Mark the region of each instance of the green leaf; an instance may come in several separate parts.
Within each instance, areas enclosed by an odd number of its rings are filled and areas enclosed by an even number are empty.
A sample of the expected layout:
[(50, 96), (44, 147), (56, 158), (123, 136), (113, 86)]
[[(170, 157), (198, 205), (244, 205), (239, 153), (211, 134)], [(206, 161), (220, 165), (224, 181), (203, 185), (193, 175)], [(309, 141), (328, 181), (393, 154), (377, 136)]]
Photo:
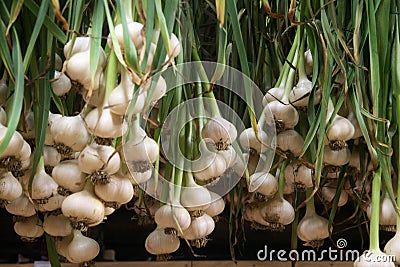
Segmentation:
[(31, 59), (31, 55), (33, 50), (37, 44), (37, 39), (39, 35), (41, 29), (49, 6), (49, 0), (42, 0), (40, 8), (36, 17), (35, 25), (33, 29), (32, 33), (30, 37), (29, 44), (26, 50), (24, 59), (23, 64), (25, 73), (28, 68), (28, 66)]
[(25, 0), (18, 0), (12, 2), (10, 20), (9, 20), (6, 32), (7, 37), (9, 34), (9, 30), (10, 32), (11, 27), (18, 17), (21, 11), (24, 1)]
[[(67, 37), (57, 24), (47, 16), (45, 16), (43, 23), (47, 30), (51, 32), (55, 38), (61, 42), (63, 44), (65, 44), (67, 40)], [(24, 4), (33, 15), (34, 17), (38, 17), (39, 15), (39, 6), (32, 0), (24, 0)]]
[(97, 68), (99, 63), (100, 53), (102, 52), (101, 43), (102, 30), (103, 26), (104, 16), (104, 9), (102, 1), (96, 1), (95, 3), (94, 12), (92, 18), (92, 24), (90, 44), (90, 61), (91, 83), (91, 87), (93, 86)]
[(160, 33), (162, 37), (164, 45), (165, 46), (167, 50), (167, 54), (170, 56), (172, 53), (172, 49), (170, 43), (170, 37), (165, 17), (162, 9), (161, 2), (160, 0), (155, 0), (156, 13), (157, 15), (158, 22), (160, 29)]
[(13, 70), (15, 82), (15, 88), (14, 86), (13, 96), (11, 99), (11, 107), (9, 112), (7, 130), (5, 135), (0, 144), (0, 154), (4, 152), (8, 145), (17, 127), (19, 121), (22, 108), (24, 92), (24, 75), (21, 49), (19, 39), (16, 31), (13, 28), (12, 35), (12, 40), (13, 44), (12, 48)]

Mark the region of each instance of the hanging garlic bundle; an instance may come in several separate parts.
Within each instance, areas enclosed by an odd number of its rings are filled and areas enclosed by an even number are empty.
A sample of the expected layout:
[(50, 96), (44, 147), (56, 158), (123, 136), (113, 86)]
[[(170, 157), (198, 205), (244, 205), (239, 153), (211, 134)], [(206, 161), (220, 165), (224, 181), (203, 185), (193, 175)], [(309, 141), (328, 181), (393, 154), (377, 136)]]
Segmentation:
[[(305, 108), (308, 106), (309, 98), (313, 88), (312, 82), (307, 78), (306, 70), (307, 66), (305, 62), (305, 55), (304, 51), (305, 45), (305, 38), (303, 38), (300, 46), (299, 55), (299, 62), (298, 66), (299, 75), (297, 85), (293, 87), (293, 89), (290, 93), (289, 98), (289, 102), (296, 107)], [(313, 102), (314, 105), (318, 104), (321, 99), (321, 90), (317, 90), (314, 97)]]
[(291, 162), (291, 163), (286, 166), (285, 171), (285, 177), (286, 181), (292, 185), (292, 186), (298, 190), (304, 191), (308, 188), (314, 187), (313, 186), (313, 171), (305, 165), (303, 164), (299, 164)]
[(70, 220), (60, 213), (50, 213), (45, 215), (43, 223), (43, 230), (48, 234), (55, 237), (62, 237), (67, 236), (71, 234), (73, 230)]
[(54, 143), (53, 145), (62, 156), (62, 157), (67, 158), (71, 157), (74, 152), (82, 151), (88, 142), (90, 137), (88, 132), (86, 129), (84, 121), (80, 115), (74, 116), (64, 116), (59, 118), (55, 118), (51, 123), (50, 127), (51, 131), (51, 136), (53, 137)]
[(34, 241), (38, 238), (43, 235), (44, 231), (42, 226), (41, 225), (42, 223), (39, 218), (35, 215), (34, 215), (30, 217), (19, 217), (15, 223), (14, 225), (14, 229), (16, 233), (20, 236), (23, 241)]
[(101, 83), (101, 79), (103, 71), (106, 61), (106, 56), (102, 48), (100, 48), (99, 55), (98, 64), (95, 75), (94, 79), (93, 84), (91, 83), (90, 60), (90, 37), (77, 37), (72, 47), (72, 41), (69, 41), (64, 47), (64, 54), (66, 57), (66, 72), (71, 79), (79, 83), (87, 90), (97, 90)]
[(250, 181), (249, 192), (256, 192), (267, 198), (270, 197), (274, 196), (275, 194), (278, 190), (278, 182), (274, 175), (271, 174), (267, 172), (257, 172), (253, 174), (252, 174), (249, 179)]
[[(323, 245), (324, 239), (329, 237), (330, 229), (328, 229), (329, 221), (326, 219), (318, 215), (315, 210), (314, 201), (314, 197), (312, 197), (307, 203), (305, 216), (302, 218), (298, 224), (297, 231), (297, 235), (303, 242), (304, 240), (306, 246), (310, 246), (314, 248), (318, 248)], [(311, 189), (308, 189), (307, 192), (311, 192)]]
[[(127, 140), (123, 147), (123, 154), (124, 160), (130, 171), (133, 179), (132, 184), (140, 184), (145, 182), (151, 177), (152, 171), (152, 164), (156, 161), (158, 157), (159, 149), (157, 142), (156, 142), (146, 134), (146, 133), (139, 125), (139, 121), (136, 117), (133, 127), (130, 128), (127, 136)], [(138, 180), (134, 179), (138, 178)]]
[[(22, 136), (19, 132), (15, 131), (12, 136), (5, 150), (1, 153), (0, 158), (0, 168), (8, 171), (15, 172), (19, 172), (22, 168), (22, 164), (23, 160), (29, 159), (30, 155), (30, 147), (28, 151), (26, 149), (25, 141)], [(1, 141), (4, 137), (8, 128), (0, 124), (0, 139)]]
[(189, 227), (191, 222), (191, 218), (189, 212), (185, 208), (180, 205), (175, 199), (172, 204), (166, 204), (162, 206), (157, 210), (155, 214), (154, 219), (157, 225), (164, 229), (166, 234), (178, 235), (179, 232), (185, 230)]
[(103, 203), (98, 199), (94, 192), (93, 186), (91, 182), (87, 181), (83, 190), (79, 192), (72, 194), (65, 198), (62, 204), (61, 209), (64, 216), (70, 219), (73, 224), (74, 228), (81, 229), (85, 229), (89, 226), (97, 225), (103, 221), (105, 210)]
[(73, 230), (73, 237), (66, 250), (66, 257), (70, 262), (75, 263), (81, 263), (88, 262), (94, 259), (98, 255), (100, 251), (100, 247), (96, 240), (85, 236), (78, 230)]
[(174, 252), (179, 248), (180, 244), (180, 240), (176, 235), (172, 235), (166, 234), (163, 228), (157, 227), (154, 231), (150, 233), (146, 239), (145, 243), (145, 247), (148, 252), (154, 255), (157, 255), (157, 260), (165, 260), (170, 258), (170, 254)]
[[(295, 72), (295, 70), (291, 69), (286, 61), (277, 82), (274, 88), (270, 89), (264, 97), (263, 101), (265, 108), (268, 112), (272, 113), (273, 119), (275, 123), (277, 131), (282, 131), (294, 128), (297, 124), (299, 120), (299, 115), (295, 107), (292, 106), (289, 100), (289, 96), (291, 91), (293, 87), (293, 83)], [(291, 49), (288, 56), (288, 61), (291, 61), (293, 66), (296, 67), (297, 66), (298, 56), (299, 51), (298, 47), (300, 31), (297, 29), (295, 39)]]
[(70, 160), (65, 160), (60, 163), (54, 167), (52, 172), (52, 176), (54, 180), (58, 185), (58, 189), (57, 191), (59, 194), (67, 196), (69, 194), (81, 191), (84, 187), (86, 179), (86, 175), (83, 173), (79, 167), (77, 158)]
[(246, 129), (240, 134), (239, 139), (240, 144), (243, 148), (244, 150), (249, 152), (251, 154), (261, 154), (265, 152), (267, 150), (268, 136), (266, 132), (262, 130), (262, 129), (259, 125), (257, 135), (255, 132), (253, 128), (250, 128)]
[(237, 136), (237, 131), (235, 127), (232, 123), (218, 115), (216, 115), (209, 119), (204, 126), (201, 132), (201, 136), (205, 139), (209, 139), (213, 141), (215, 145), (217, 150), (227, 150), (230, 145), (234, 142)]
[(117, 173), (121, 166), (121, 162), (119, 153), (111, 146), (100, 145), (93, 143), (87, 146), (83, 150), (79, 155), (78, 160), (79, 169), (83, 172), (89, 174), (91, 178), (91, 181), (95, 184), (104, 184), (108, 183), (110, 179), (110, 175)]
[(182, 238), (183, 238), (190, 241), (191, 245), (196, 247), (199, 248), (204, 247), (207, 243), (208, 239), (207, 236), (213, 232), (215, 227), (215, 223), (213, 219), (208, 214), (204, 213), (203, 215), (198, 217), (192, 218), (192, 220), (190, 225), (184, 232), (183, 230)]

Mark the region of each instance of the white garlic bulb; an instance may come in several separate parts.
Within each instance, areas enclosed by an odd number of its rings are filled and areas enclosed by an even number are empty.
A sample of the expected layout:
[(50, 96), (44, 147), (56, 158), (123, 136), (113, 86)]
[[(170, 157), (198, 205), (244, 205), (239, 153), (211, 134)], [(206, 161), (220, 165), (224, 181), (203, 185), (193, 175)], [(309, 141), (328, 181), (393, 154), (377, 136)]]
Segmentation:
[(92, 260), (98, 255), (100, 251), (100, 247), (98, 243), (93, 239), (85, 236), (78, 230), (73, 230), (73, 239), (69, 244), (67, 250), (67, 259), (74, 263), (80, 263)]
[(286, 200), (279, 196), (275, 197), (267, 200), (263, 206), (260, 212), (262, 214), (263, 218), (268, 224), (269, 229), (272, 230), (279, 231), (283, 230), (285, 225), (292, 223), (295, 217), (295, 213), (294, 209), (290, 203)]
[(308, 50), (304, 52), (305, 62), (305, 70), (307, 75), (312, 75), (313, 73), (313, 59), (312, 54), (309, 48)]
[(62, 214), (58, 214), (58, 215), (49, 213), (51, 214), (49, 214), (45, 215), (43, 223), (43, 228), (46, 233), (52, 236), (62, 236), (62, 237), (70, 235), (72, 232), (73, 228), (72, 228), (70, 220), (67, 218)]
[(278, 190), (278, 182), (276, 178), (272, 174), (265, 172), (257, 172), (250, 176), (250, 187), (248, 188), (249, 192), (256, 192), (261, 194), (267, 197), (270, 197), (274, 195)]
[(283, 86), (281, 87), (274, 87), (268, 90), (268, 91), (263, 98), (263, 105), (264, 107), (269, 103), (273, 101), (281, 100), (284, 94), (284, 88)]
[(13, 176), (11, 172), (7, 172), (0, 175), (0, 200), (11, 201), (15, 200), (22, 195), (22, 187), (19, 181)]
[(247, 151), (251, 150), (257, 153), (258, 154), (264, 153), (267, 149), (268, 141), (268, 135), (260, 128), (262, 127), (258, 127), (258, 131), (257, 136), (253, 128), (250, 128), (246, 129), (240, 134), (239, 139), (240, 145)]
[(25, 194), (21, 194), (18, 198), (12, 201), (8, 204), (5, 207), (8, 212), (14, 215), (19, 216), (28, 217), (32, 216), (36, 214), (36, 212), (35, 208), (33, 204), (30, 200)]
[(291, 163), (286, 166), (285, 171), (285, 177), (286, 181), (291, 183), (292, 184), (298, 189), (303, 190), (313, 187), (313, 178), (312, 169), (311, 169), (304, 165), (303, 164), (299, 165), (295, 163)]
[(85, 125), (84, 121), (80, 115), (74, 116), (64, 116), (60, 118), (54, 120), (51, 124), (51, 134), (54, 140), (54, 145), (61, 155), (71, 156), (72, 152), (82, 151), (88, 142), (90, 137)]
[(302, 136), (296, 131), (291, 129), (292, 130), (287, 130), (279, 133), (277, 136), (277, 147), (282, 151), (291, 153), (296, 157), (300, 155), (304, 145), (304, 140)]
[(47, 202), (49, 198), (57, 193), (58, 184), (54, 181), (52, 177), (45, 172), (44, 168), (38, 168), (35, 175), (34, 175), (32, 183), (32, 199), (36, 201), (38, 204)]
[[(380, 229), (385, 231), (394, 232), (396, 229), (396, 223), (397, 213), (388, 193), (385, 193), (384, 197), (381, 199), (379, 221)], [(367, 210), (367, 215), (370, 220), (371, 217), (371, 213), (372, 205), (368, 205)]]
[(204, 210), (206, 214), (207, 214), (212, 217), (214, 217), (220, 214), (224, 211), (225, 207), (225, 200), (219, 195), (218, 194), (211, 191), (209, 191), (212, 201), (207, 209)]
[[(16, 156), (22, 148), (24, 144), (24, 140), (21, 134), (17, 131), (15, 131), (10, 140), (9, 143), (6, 148), (2, 153), (0, 156), (1, 159), (4, 158), (12, 156)], [(1, 141), (4, 137), (6, 133), (7, 129), (8, 128), (0, 124), (0, 139)], [(5, 166), (0, 166), (3, 167), (7, 167)]]
[(346, 164), (350, 161), (351, 153), (348, 147), (338, 150), (332, 150), (328, 144), (324, 148), (323, 160), (325, 164), (326, 164), (334, 166), (342, 166)]
[(53, 91), (57, 96), (62, 96), (69, 92), (72, 86), (70, 79), (64, 74), (58, 71), (55, 71), (54, 79), (56, 79), (51, 83)]
[(14, 225), (14, 229), (15, 231), (22, 239), (27, 240), (33, 240), (43, 235), (44, 231), (41, 225), (42, 223), (39, 218), (35, 215), (34, 216), (28, 217), (24, 217), (16, 222)]
[(3, 108), (3, 107), (0, 106), (0, 124), (4, 126), (8, 125), (7, 124), (8, 119), (7, 118), (7, 114)]
[(118, 208), (122, 204), (128, 203), (132, 198), (134, 194), (133, 186), (128, 178), (117, 175), (111, 175), (108, 183), (104, 184), (95, 184), (94, 188), (96, 195), (101, 199), (106, 202), (107, 206), (110, 206), (114, 208)]
[(267, 116), (268, 116), (270, 112), (273, 116), (278, 131), (281, 131), (294, 128), (297, 124), (299, 120), (299, 115), (296, 109), (291, 104), (287, 103), (282, 100), (282, 101), (275, 100), (267, 104), (265, 111)]
[[(86, 51), (90, 49), (90, 37), (77, 37), (72, 47), (72, 41), (67, 42), (65, 46), (64, 47), (64, 54), (65, 56), (70, 52), (70, 56), (72, 56), (77, 53)], [(71, 52), (69, 50), (72, 49)]]
[(80, 170), (85, 173), (90, 174), (93, 182), (95, 183), (100, 182), (107, 182), (103, 180), (108, 180), (108, 176), (117, 172), (120, 168), (121, 164), (121, 160), (119, 154), (112, 146), (99, 145), (95, 143), (93, 143), (85, 147), (78, 157), (78, 162)]
[(181, 189), (180, 201), (183, 207), (190, 211), (204, 210), (204, 209), (208, 208), (211, 202), (211, 196), (208, 190), (204, 187), (200, 186), (194, 182), (192, 175), (189, 173), (185, 173), (187, 176), (187, 186)]
[[(143, 24), (133, 21), (129, 21), (128, 20), (127, 25), (129, 36), (131, 40), (135, 46), (137, 50), (141, 49), (143, 45), (143, 37), (141, 33), (141, 32), (143, 28)], [(115, 25), (115, 33), (118, 40), (119, 45), (122, 50), (124, 50), (124, 37), (122, 24), (117, 24), (119, 25)], [(108, 45), (112, 48), (113, 46), (110, 35), (107, 40)]]
[[(311, 93), (313, 87), (312, 86), (312, 82), (305, 77), (305, 78), (299, 80), (297, 84), (292, 90), (290, 93), (289, 98), (290, 103), (296, 107), (307, 107), (308, 105), (309, 100), (309, 96)], [(321, 97), (321, 90), (317, 90), (314, 95), (313, 104), (316, 105), (320, 103)]]
[(62, 204), (61, 209), (63, 214), (73, 222), (77, 222), (82, 223), (88, 226), (95, 225), (99, 223), (103, 220), (105, 211), (103, 203), (96, 197), (93, 191), (93, 185), (89, 182), (87, 182), (83, 191), (78, 192), (72, 194), (65, 198)]
[(343, 141), (341, 142), (350, 140), (353, 136), (355, 131), (353, 124), (347, 119), (337, 114), (334, 118), (332, 122), (326, 132), (328, 142)]
[(70, 160), (65, 160), (60, 163), (54, 167), (52, 172), (52, 176), (55, 182), (61, 187), (71, 192), (79, 192), (84, 188), (86, 180), (86, 176), (79, 167), (77, 158)]
[(123, 120), (122, 116), (112, 113), (110, 109), (105, 107), (107, 106), (107, 102), (103, 107), (97, 107), (92, 110), (86, 115), (84, 119), (87, 127), (88, 132), (96, 136), (103, 138), (116, 138), (122, 136), (123, 132)]
[(215, 155), (210, 154), (197, 160), (192, 163), (192, 167), (193, 175), (196, 179), (199, 182), (207, 184), (217, 180), (225, 171), (227, 167), (225, 158), (220, 154), (216, 153)]
[(306, 242), (305, 246), (306, 245), (314, 247), (319, 247), (323, 244), (323, 240), (329, 237), (329, 228), (328, 230), (329, 221), (322, 217), (317, 214), (314, 209), (307, 209), (305, 216), (301, 219), (298, 225), (297, 231), (297, 235), (302, 241)]
[(225, 119), (220, 116), (216, 116), (218, 117), (210, 118), (204, 126), (201, 132), (202, 138), (207, 139), (211, 139), (216, 146), (217, 150), (226, 150), (228, 146), (230, 146), (235, 140), (237, 136), (237, 131), (235, 127), (232, 123)]
[(184, 239), (192, 241), (192, 245), (199, 248), (205, 246), (207, 241), (207, 236), (212, 233), (215, 227), (215, 223), (213, 219), (207, 214), (203, 215), (192, 219), (190, 226), (184, 231), (183, 232), (182, 236)]
[(178, 231), (182, 230), (186, 230), (190, 225), (191, 221), (190, 214), (185, 208), (178, 204), (166, 204), (161, 207), (157, 210), (155, 214), (154, 219), (157, 225), (165, 229), (172, 228)]
[(395, 256), (395, 262), (398, 266), (400, 263), (400, 231), (399, 228), (393, 238), (389, 240), (386, 244), (384, 248), (384, 251), (386, 254)]
[(148, 252), (154, 255), (162, 255), (169, 254), (174, 252), (178, 249), (180, 245), (180, 241), (178, 237), (175, 235), (171, 235), (165, 234), (164, 229), (160, 228), (162, 227), (157, 227), (154, 231), (150, 233), (145, 242), (145, 247), (147, 251)]
[(70, 242), (71, 242), (73, 238), (73, 234), (71, 234), (69, 235), (64, 237), (60, 237), (55, 240), (56, 249), (57, 253), (66, 258), (68, 255), (68, 246)]
[(43, 149), (43, 159), (45, 167), (47, 166), (52, 167), (53, 167), (60, 163), (61, 160), (61, 156), (55, 148), (50, 146), (45, 145)]
[(51, 126), (55, 120), (56, 120), (62, 117), (62, 115), (60, 114), (54, 114), (50, 112), (49, 113), (48, 120), (48, 124), (46, 129), (46, 133), (45, 144), (46, 145), (50, 146), (54, 144), (54, 140), (53, 136), (51, 132)]
[(42, 204), (38, 204), (38, 207), (39, 211), (45, 212), (48, 211), (54, 211), (60, 209), (65, 198), (65, 196), (59, 194), (55, 194), (47, 200), (47, 203)]

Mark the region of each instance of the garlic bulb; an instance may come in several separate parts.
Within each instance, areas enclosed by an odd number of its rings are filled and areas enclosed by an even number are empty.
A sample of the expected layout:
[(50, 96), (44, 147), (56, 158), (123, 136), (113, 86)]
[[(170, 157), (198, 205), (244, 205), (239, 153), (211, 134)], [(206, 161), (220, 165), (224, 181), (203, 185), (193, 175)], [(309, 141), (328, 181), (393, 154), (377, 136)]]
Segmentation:
[(336, 115), (331, 124), (328, 128), (326, 132), (327, 137), (327, 141), (329, 142), (332, 149), (334, 150), (338, 150), (342, 149), (348, 145), (345, 142), (349, 140), (353, 137), (355, 130), (353, 124), (347, 119), (339, 115)]
[(0, 200), (5, 201), (3, 202), (8, 203), (10, 201), (16, 200), (17, 198), (21, 196), (22, 192), (22, 187), (19, 181), (13, 176), (11, 172), (7, 172), (0, 175)]
[(42, 223), (39, 218), (35, 215), (34, 216), (28, 217), (23, 217), (14, 224), (14, 229), (15, 231), (23, 240), (32, 241), (39, 237), (43, 235), (44, 231), (41, 225)]
[(270, 112), (273, 116), (277, 130), (279, 131), (283, 131), (285, 130), (294, 128), (297, 124), (299, 120), (299, 116), (297, 110), (290, 104), (286, 102), (282, 99), (283, 100), (276, 100), (271, 102), (267, 104), (265, 111), (267, 116), (268, 116)]
[(35, 137), (35, 127), (34, 114), (32, 110), (28, 110), (25, 114), (23, 125), (21, 132), (22, 136), (27, 140), (34, 139)]
[(48, 120), (48, 124), (46, 129), (46, 133), (45, 144), (46, 145), (50, 146), (54, 144), (54, 140), (53, 136), (51, 132), (51, 126), (55, 120), (56, 120), (63, 117), (62, 116), (61, 114), (54, 114), (50, 112), (49, 113)]
[[(391, 232), (395, 232), (396, 230), (396, 222), (397, 214), (393, 204), (387, 192), (384, 197), (381, 199), (379, 220), (380, 230)], [(367, 210), (367, 215), (370, 220), (371, 215), (371, 211), (372, 205), (368, 205)]]
[(270, 197), (274, 195), (278, 190), (278, 182), (276, 178), (272, 174), (264, 172), (257, 172), (250, 176), (250, 187), (248, 188), (249, 192), (256, 192), (262, 194), (263, 196)]
[(263, 98), (263, 100), (262, 102), (264, 107), (269, 103), (273, 101), (279, 100), (282, 99), (282, 98), (284, 94), (284, 86), (280, 86), (282, 87), (274, 87), (268, 90), (268, 91)]
[(78, 192), (72, 194), (65, 198), (63, 202), (61, 207), (62, 213), (74, 223), (77, 224), (83, 225), (83, 227), (95, 225), (99, 223), (103, 220), (105, 211), (103, 203), (94, 195), (93, 189), (93, 185), (89, 182), (87, 182), (83, 191)]
[(216, 116), (218, 117), (210, 118), (204, 126), (201, 132), (202, 138), (207, 139), (211, 139), (214, 143), (218, 151), (219, 150), (226, 150), (235, 140), (237, 136), (237, 131), (234, 125), (230, 122), (220, 116)]
[(72, 232), (73, 228), (72, 228), (70, 220), (67, 218), (62, 214), (50, 214), (52, 213), (45, 215), (43, 223), (43, 228), (46, 233), (52, 236), (62, 236), (62, 237), (70, 235)]
[[(290, 93), (289, 98), (290, 103), (296, 107), (307, 107), (308, 105), (309, 100), (309, 96), (311, 93), (313, 87), (312, 86), (312, 82), (306, 77), (304, 78), (299, 80), (297, 84), (292, 90)], [(316, 105), (320, 103), (321, 97), (321, 90), (317, 90), (314, 95), (313, 104)]]
[(308, 76), (312, 74), (313, 74), (313, 61), (312, 54), (309, 48), (304, 54), (305, 60), (305, 69), (306, 73)]
[(294, 209), (290, 203), (282, 197), (278, 196), (267, 200), (263, 206), (260, 212), (262, 214), (263, 218), (267, 223), (268, 229), (275, 231), (283, 231), (286, 225), (292, 223), (295, 217), (295, 213)]
[(3, 107), (0, 106), (0, 124), (4, 125), (5, 127), (7, 124), (7, 120), (8, 122), (7, 115), (7, 114), (3, 108)]
[[(66, 195), (72, 192), (72, 193), (81, 191), (85, 187), (86, 176), (79, 167), (77, 158), (72, 160), (67, 160), (63, 161), (54, 167), (52, 173), (53, 180), (62, 188), (58, 188), (58, 191), (61, 195), (63, 191)], [(65, 190), (70, 192), (65, 192)]]
[(293, 130), (285, 130), (287, 131), (280, 132), (277, 136), (277, 147), (282, 151), (291, 153), (296, 157), (300, 155), (303, 148), (304, 143), (304, 139), (303, 138), (297, 131)]
[(244, 150), (252, 152), (258, 154), (264, 153), (267, 149), (268, 139), (268, 135), (260, 128), (262, 127), (258, 127), (258, 131), (257, 136), (253, 128), (250, 128), (246, 129), (240, 134), (239, 139), (240, 145), (242, 146)]
[(16, 216), (28, 217), (32, 216), (36, 214), (36, 211), (34, 206), (27, 196), (25, 194), (21, 194), (19, 197), (12, 201), (8, 204), (5, 207), (8, 212)]
[(54, 195), (48, 199), (47, 203), (42, 204), (38, 204), (38, 207), (39, 211), (45, 212), (48, 211), (54, 211), (60, 209), (65, 198), (65, 196), (58, 194), (56, 194)]
[(116, 138), (122, 136), (123, 132), (123, 120), (122, 116), (112, 113), (110, 109), (105, 107), (109, 105), (106, 102), (102, 107), (98, 107), (93, 109), (86, 115), (84, 119), (87, 127), (88, 132), (96, 136), (103, 138)]
[(67, 250), (67, 259), (74, 263), (81, 263), (89, 261), (93, 259), (98, 255), (100, 251), (100, 247), (98, 243), (93, 239), (85, 236), (78, 230), (73, 230), (73, 239), (69, 244)]
[(386, 254), (395, 256), (395, 262), (398, 266), (400, 263), (400, 232), (398, 229), (397, 231), (393, 238), (389, 240), (386, 244), (384, 248), (384, 251)]
[[(297, 235), (302, 241), (306, 242), (305, 245), (315, 248), (322, 246), (324, 239), (329, 237), (329, 228), (328, 230), (329, 221), (326, 219), (316, 214), (315, 210), (307, 208), (306, 214), (300, 221), (298, 225), (297, 231)], [(312, 201), (314, 200), (309, 200)]]
[[(141, 49), (143, 45), (143, 37), (141, 33), (141, 32), (143, 28), (143, 24), (133, 21), (127, 21), (127, 25), (129, 36), (131, 40), (135, 46), (137, 50)], [(117, 25), (115, 25), (115, 33), (118, 40), (119, 45), (122, 50), (124, 50), (124, 39), (122, 23)], [(107, 40), (108, 45), (112, 48), (113, 46), (110, 35)]]
[(348, 163), (350, 159), (351, 154), (350, 150), (346, 147), (342, 149), (338, 150), (332, 150), (328, 144), (324, 148), (323, 160), (325, 164), (331, 165), (334, 166), (342, 166)]
[(70, 79), (64, 74), (58, 71), (55, 71), (54, 80), (51, 84), (52, 84), (52, 88), (54, 93), (58, 96), (62, 96), (69, 92), (72, 86)]
[[(11, 160), (6, 158), (11, 157), (16, 157), (16, 156), (22, 148), (24, 144), (24, 140), (21, 134), (17, 131), (15, 131), (10, 140), (9, 143), (6, 148), (2, 153), (0, 156), (0, 167), (9, 169), (9, 170), (19, 167), (17, 166), (10, 166), (10, 164), (13, 164), (18, 165), (18, 163), (16, 162), (8, 162)], [(8, 128), (0, 124), (0, 139), (1, 141), (4, 137), (6, 133), (7, 129)]]
[[(324, 201), (331, 204), (334, 199), (336, 194), (337, 184), (332, 182), (328, 182), (328, 183), (321, 187), (321, 195)], [(348, 195), (346, 191), (342, 189), (340, 195), (339, 199), (338, 204), (339, 207), (343, 206), (347, 203), (348, 199)]]
[[(165, 80), (163, 77), (159, 76), (153, 92), (153, 94), (151, 97), (151, 103), (155, 104), (155, 103), (163, 97), (166, 93), (167, 89), (167, 85)], [(150, 90), (150, 86), (153, 82), (154, 84), (153, 78), (150, 79), (145, 82), (144, 86), (144, 90), (148, 91), (149, 88)]]
[(392, 261), (392, 256), (390, 256), (384, 253), (379, 250), (368, 250), (363, 253), (354, 263), (354, 267), (395, 267), (395, 265)]
[(212, 182), (216, 182), (219, 178), (225, 171), (227, 167), (225, 158), (221, 154), (215, 153), (217, 154), (210, 154), (201, 158), (197, 160), (192, 163), (192, 167), (193, 175), (198, 182), (201, 183), (208, 184)]
[[(197, 214), (191, 216), (201, 215), (205, 209), (209, 207), (211, 200), (211, 196), (208, 190), (204, 187), (200, 186), (194, 182), (193, 177), (190, 173), (185, 173), (187, 180), (187, 186), (181, 189), (180, 201), (183, 207), (190, 211), (197, 213)], [(202, 212), (197, 212), (200, 211)]]
[(49, 198), (57, 193), (58, 184), (54, 181), (52, 177), (45, 172), (44, 167), (42, 168), (38, 168), (35, 175), (34, 175), (32, 183), (32, 196), (31, 194), (32, 199), (36, 201), (38, 204), (45, 203), (47, 202)]
[(213, 219), (207, 214), (203, 215), (192, 219), (190, 226), (184, 231), (183, 232), (182, 237), (187, 240), (190, 240), (192, 245), (198, 248), (204, 247), (206, 245), (207, 241), (207, 236), (212, 233), (215, 227), (215, 223)]
[(204, 210), (206, 214), (207, 214), (212, 217), (218, 216), (220, 214), (224, 211), (225, 207), (225, 202), (223, 198), (219, 195), (211, 191), (209, 191), (212, 201), (207, 209)]
[(159, 155), (159, 148), (157, 142), (151, 138), (147, 136), (145, 131), (139, 127), (137, 127), (129, 140), (124, 144), (123, 151), (124, 158), (127, 165), (130, 171), (143, 173), (147, 171), (152, 168), (152, 163), (154, 163)]
[(299, 190), (303, 190), (304, 191), (305, 189), (313, 187), (313, 178), (312, 169), (311, 169), (304, 165), (303, 164), (299, 165), (295, 163), (291, 163), (286, 166), (285, 171), (285, 178), (289, 183), (293, 184), (293, 186)]
[(134, 190), (132, 184), (128, 178), (116, 175), (111, 175), (108, 183), (104, 184), (99, 183), (94, 186), (94, 189), (97, 196), (104, 201), (106, 206), (109, 206), (113, 208), (118, 208), (122, 204), (128, 203), (132, 198), (134, 194)]
[(83, 172), (91, 175), (92, 182), (97, 183), (107, 183), (109, 179), (109, 175), (115, 174), (120, 168), (121, 164), (121, 160), (119, 154), (112, 146), (99, 145), (94, 142), (86, 147), (80, 154), (78, 158), (79, 169)]
[[(97, 90), (99, 87), (101, 82), (100, 80), (106, 61), (106, 57), (105, 53), (102, 48), (100, 50), (98, 64), (95, 74), (94, 81), (91, 86), (90, 56), (90, 37), (77, 37), (73, 46), (72, 51), (69, 58), (67, 59), (66, 72), (71, 79), (80, 83), (85, 89), (90, 90), (88, 89)], [(70, 48), (71, 40), (64, 46), (64, 53), (67, 58), (69, 50)]]
[(62, 155), (68, 157), (72, 155), (72, 152), (75, 152), (83, 150), (90, 138), (89, 134), (86, 129), (85, 122), (79, 114), (75, 116), (64, 116), (60, 118), (54, 120), (51, 124), (51, 134), (54, 139), (54, 146), (58, 151)]
[(68, 255), (68, 246), (70, 242), (71, 242), (73, 238), (73, 234), (71, 234), (69, 235), (64, 237), (60, 237), (55, 240), (56, 250), (58, 254), (66, 258)]
[(191, 220), (189, 212), (185, 208), (178, 204), (176, 205), (166, 204), (161, 207), (157, 210), (155, 214), (154, 219), (158, 226), (162, 227), (167, 231), (177, 234), (181, 230), (186, 230), (190, 226)]
[(61, 160), (61, 156), (55, 148), (50, 146), (45, 145), (43, 149), (43, 158), (45, 169), (48, 174), (51, 174), (54, 167), (55, 166), (59, 164)]
[(222, 150), (216, 151), (216, 154), (220, 155), (225, 161), (225, 163), (226, 169), (231, 168), (234, 164), (235, 166), (237, 159), (238, 161), (238, 155), (235, 150), (232, 146), (229, 146), (226, 150)]
[(171, 235), (165, 234), (164, 229), (160, 228), (162, 227), (157, 227), (154, 231), (150, 233), (146, 239), (145, 244), (146, 251), (154, 255), (157, 255), (160, 259), (168, 257), (167, 255), (177, 251), (180, 245), (180, 241), (179, 238), (175, 235)]
[[(131, 78), (130, 73), (126, 70), (121, 70), (121, 82), (117, 87), (113, 89), (109, 96), (108, 100), (108, 104), (112, 113), (122, 116), (126, 113), (132, 99), (133, 93), (134, 93), (135, 85)], [(143, 90), (139, 92), (139, 93), (136, 99), (135, 106), (133, 110), (133, 114), (136, 114), (142, 112), (145, 102), (147, 96), (147, 92), (143, 92)]]

